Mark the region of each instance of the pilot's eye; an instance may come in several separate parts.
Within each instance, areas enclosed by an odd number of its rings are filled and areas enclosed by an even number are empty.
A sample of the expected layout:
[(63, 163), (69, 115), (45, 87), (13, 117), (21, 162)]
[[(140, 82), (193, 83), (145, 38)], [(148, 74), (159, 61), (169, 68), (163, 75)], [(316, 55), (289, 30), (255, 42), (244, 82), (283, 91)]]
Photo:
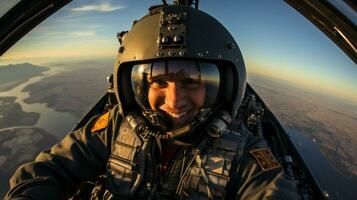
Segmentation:
[(168, 85), (167, 81), (166, 81), (162, 79), (157, 79), (151, 82), (151, 87), (156, 88), (164, 88), (168, 86)]
[(188, 78), (181, 80), (181, 83), (183, 87), (183, 88), (190, 89), (194, 89), (200, 86), (200, 82), (201, 81), (197, 80), (191, 78)]

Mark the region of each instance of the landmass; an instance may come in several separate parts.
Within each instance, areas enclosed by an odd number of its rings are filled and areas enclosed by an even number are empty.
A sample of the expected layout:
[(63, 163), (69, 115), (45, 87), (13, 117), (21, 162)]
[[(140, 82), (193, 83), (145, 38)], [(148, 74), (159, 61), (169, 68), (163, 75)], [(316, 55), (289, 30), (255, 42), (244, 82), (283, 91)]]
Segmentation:
[(20, 64), (0, 65), (0, 92), (9, 90), (27, 81), (29, 78), (42, 74), (42, 72), (46, 71), (50, 68), (35, 65), (28, 63), (24, 63)]
[(250, 83), (285, 128), (290, 128), (295, 129), (306, 135), (318, 144), (321, 152), (339, 172), (348, 177), (352, 177), (357, 175), (357, 139), (355, 135), (357, 132), (357, 105), (342, 99), (302, 89), (284, 81), (280, 80), (275, 80), (265, 76), (250, 75)]
[(23, 112), (22, 108), (20, 104), (14, 102), (16, 98), (14, 97), (0, 97), (0, 129), (8, 127), (19, 126), (26, 126), (35, 125), (38, 120), (40, 116), (40, 114), (31, 112)]
[(0, 186), (0, 198), (4, 196), (6, 191), (9, 189), (9, 180), (12, 175), (19, 166), (24, 163), (34, 160), (35, 156), (40, 152), (58, 142), (58, 138), (48, 133), (41, 129), (37, 128), (12, 128), (4, 130), (0, 130)]
[(88, 68), (81, 67), (73, 71), (61, 73), (45, 78), (41, 81), (28, 86), (23, 90), (30, 92), (30, 97), (24, 100), (27, 103), (45, 103), (50, 107), (59, 112), (68, 112), (79, 118), (89, 111), (90, 108), (106, 93), (107, 85), (106, 76), (112, 72), (112, 66), (110, 66), (100, 68), (98, 67), (86, 67)]

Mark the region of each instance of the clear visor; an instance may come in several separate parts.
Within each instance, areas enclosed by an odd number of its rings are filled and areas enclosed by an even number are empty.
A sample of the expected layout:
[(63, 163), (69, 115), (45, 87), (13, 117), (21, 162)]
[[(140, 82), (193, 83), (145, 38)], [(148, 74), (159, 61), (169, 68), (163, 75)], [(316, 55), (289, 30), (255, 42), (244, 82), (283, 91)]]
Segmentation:
[(217, 103), (220, 83), (220, 76), (218, 68), (216, 64), (192, 61), (164, 61), (160, 62), (156, 62), (134, 65), (132, 69), (131, 77), (131, 81), (136, 100), (139, 104), (147, 109), (151, 109), (148, 97), (149, 88), (166, 88), (169, 82), (173, 82), (178, 83), (182, 90), (184, 90), (186, 95), (190, 95), (190, 91), (194, 91), (197, 87), (205, 87), (205, 93), (204, 106), (205, 108), (210, 107)]

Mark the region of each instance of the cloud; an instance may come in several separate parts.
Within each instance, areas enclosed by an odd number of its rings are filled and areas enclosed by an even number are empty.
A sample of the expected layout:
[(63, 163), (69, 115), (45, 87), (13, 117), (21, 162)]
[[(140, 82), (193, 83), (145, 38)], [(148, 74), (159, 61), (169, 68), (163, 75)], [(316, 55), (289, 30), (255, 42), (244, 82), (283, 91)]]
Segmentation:
[(93, 36), (97, 34), (93, 31), (86, 31), (84, 32), (72, 32), (71, 35), (78, 36)]
[(96, 4), (84, 5), (80, 7), (72, 8), (71, 11), (82, 12), (94, 11), (101, 12), (111, 12), (117, 10), (123, 9), (126, 7), (121, 5), (117, 6), (112, 5), (109, 3), (103, 3), (101, 4)]

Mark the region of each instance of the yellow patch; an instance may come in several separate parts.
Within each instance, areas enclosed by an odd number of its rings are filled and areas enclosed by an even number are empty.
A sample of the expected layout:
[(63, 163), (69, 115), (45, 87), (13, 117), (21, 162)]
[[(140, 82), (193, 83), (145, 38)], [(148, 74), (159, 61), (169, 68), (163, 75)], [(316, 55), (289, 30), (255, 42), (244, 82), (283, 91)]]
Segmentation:
[(274, 156), (269, 150), (265, 149), (255, 149), (248, 152), (255, 158), (262, 169), (262, 170), (267, 171), (281, 167), (280, 163), (278, 162)]
[(109, 112), (108, 112), (104, 114), (96, 120), (96, 121), (93, 125), (91, 129), (91, 132), (95, 132), (105, 128), (107, 127), (109, 120)]

